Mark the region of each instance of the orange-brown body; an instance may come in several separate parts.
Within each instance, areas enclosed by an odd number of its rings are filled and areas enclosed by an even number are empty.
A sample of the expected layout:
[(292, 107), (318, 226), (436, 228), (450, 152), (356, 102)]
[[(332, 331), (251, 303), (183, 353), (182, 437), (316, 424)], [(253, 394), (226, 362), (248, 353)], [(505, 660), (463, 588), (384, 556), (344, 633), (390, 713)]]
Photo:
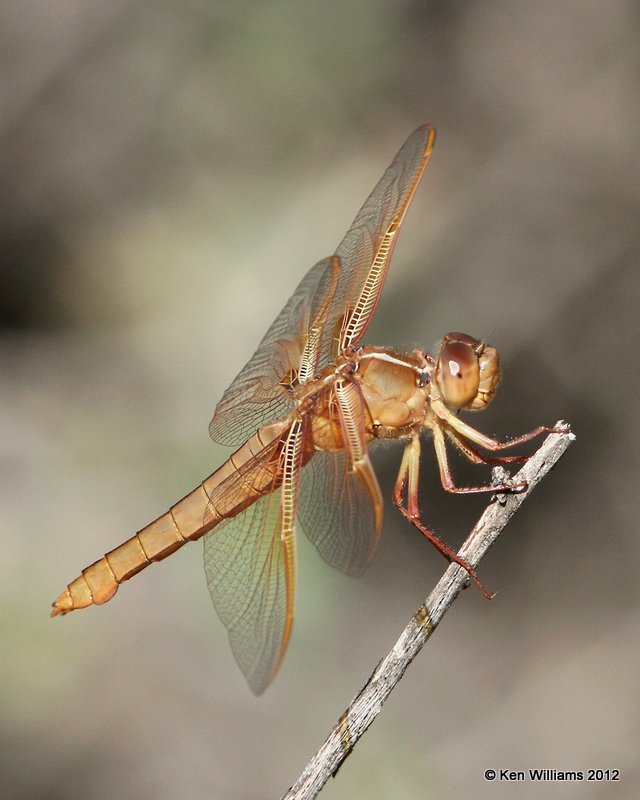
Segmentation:
[(92, 605), (105, 603), (112, 598), (121, 583), (132, 577), (153, 562), (161, 561), (188, 542), (198, 540), (224, 519), (238, 514), (272, 487), (278, 464), (263, 462), (252, 483), (246, 485), (246, 490), (240, 500), (235, 492), (225, 504), (225, 494), (221, 493), (219, 502), (212, 501), (217, 489), (236, 472), (279, 439), (289, 425), (286, 420), (262, 427), (217, 470), (190, 493), (175, 504), (164, 514), (83, 571), (55, 601), (52, 616)]
[(402, 355), (385, 348), (364, 347), (360, 352), (354, 377), (361, 388), (368, 415), (367, 431), (372, 437), (385, 438), (400, 438), (423, 426), (428, 409), (429, 371), (423, 354), (417, 353), (411, 356)]
[[(276, 443), (284, 439), (292, 421), (290, 417), (262, 427), (217, 470), (164, 514), (84, 570), (55, 601), (52, 615), (65, 614), (73, 610), (105, 603), (115, 595), (119, 585), (147, 567), (150, 563), (163, 560), (188, 542), (198, 540), (223, 520), (238, 514), (266, 493), (278, 487), (277, 475), (278, 467)], [(423, 366), (418, 357), (399, 355), (388, 349), (364, 347), (351, 360), (342, 364), (342, 369), (360, 386), (367, 413), (366, 433), (368, 442), (375, 438), (400, 438), (423, 425), (427, 408), (427, 397), (418, 377)], [(310, 418), (310, 433), (305, 444), (303, 464), (317, 451), (333, 451), (343, 449), (345, 445), (332, 391), (332, 379), (336, 374), (336, 366), (330, 366), (319, 377), (305, 385), (300, 398), (300, 413)], [(243, 481), (243, 493), (219, 491), (224, 483), (257, 460), (261, 458), (260, 469), (252, 469), (250, 479)]]
[(362, 346), (362, 339), (378, 304), (400, 227), (432, 150), (435, 132), (426, 124), (411, 134), (372, 191), (334, 253), (311, 267), (266, 333), (256, 351), (225, 392), (217, 406), (209, 430), (214, 441), (237, 448), (233, 455), (207, 479), (163, 515), (87, 568), (55, 601), (52, 616), (108, 601), (121, 584), (153, 562), (164, 559), (188, 541), (205, 538), (205, 570), (212, 599), (228, 631), (231, 648), (253, 692), (260, 694), (275, 676), (286, 650), (294, 618), (296, 515), (325, 561), (349, 574), (361, 574), (375, 552), (382, 526), (383, 498), (368, 453), (368, 444), (377, 437), (406, 440), (393, 495), (394, 506), (449, 560), (461, 566), (488, 597), (473, 568), (422, 522), (418, 502), (421, 431), (430, 429), (444, 490), (457, 493), (520, 491), (525, 484), (498, 484), (458, 487), (453, 479), (445, 445), (452, 444), (473, 463), (491, 465), (525, 460), (525, 456), (484, 456), (476, 447), (493, 453), (532, 439), (550, 429), (541, 426), (508, 442), (499, 442), (472, 427), (457, 415), (460, 410), (481, 410), (491, 402), (501, 377), (497, 350), (462, 332), (445, 335), (436, 359), (419, 350), (405, 356), (389, 349)]

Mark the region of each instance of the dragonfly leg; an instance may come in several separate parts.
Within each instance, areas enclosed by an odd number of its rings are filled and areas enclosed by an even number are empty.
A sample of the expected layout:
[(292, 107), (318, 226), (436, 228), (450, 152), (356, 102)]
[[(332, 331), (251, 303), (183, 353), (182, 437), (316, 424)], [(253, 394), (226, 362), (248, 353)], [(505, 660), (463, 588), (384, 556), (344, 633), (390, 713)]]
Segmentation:
[(508, 463), (523, 463), (529, 460), (529, 455), (495, 456), (491, 457), (483, 455), (468, 442), (464, 440), (461, 436), (449, 427), (447, 425), (444, 429), (447, 436), (460, 452), (470, 461), (475, 464), (493, 466)]
[(492, 599), (493, 595), (488, 592), (479, 580), (474, 568), (443, 541), (430, 529), (425, 526), (421, 519), (418, 502), (418, 486), (420, 459), (420, 444), (419, 437), (415, 435), (405, 447), (398, 476), (393, 493), (393, 502), (405, 518), (420, 531), (425, 538), (440, 552), (447, 561), (455, 563), (464, 568), (485, 598)]
[(432, 408), (438, 417), (446, 422), (452, 429), (463, 437), (490, 451), (497, 451), (508, 448), (530, 441), (544, 433), (550, 433), (567, 434), (568, 428), (555, 428), (544, 426), (539, 426), (533, 430), (505, 442), (501, 442), (486, 435), (466, 423), (457, 416), (440, 400), (436, 400), (431, 403)]
[[(455, 484), (449, 463), (444, 436), (441, 425), (435, 425), (433, 429), (433, 441), (439, 468), (442, 486), (447, 492), (459, 494), (471, 494), (487, 492), (495, 493), (500, 492), (516, 492), (525, 490), (527, 486), (526, 482), (512, 484), (502, 483), (478, 486), (460, 487)], [(466, 453), (470, 452), (475, 454), (483, 461), (485, 460), (471, 447), (469, 451), (462, 450)]]

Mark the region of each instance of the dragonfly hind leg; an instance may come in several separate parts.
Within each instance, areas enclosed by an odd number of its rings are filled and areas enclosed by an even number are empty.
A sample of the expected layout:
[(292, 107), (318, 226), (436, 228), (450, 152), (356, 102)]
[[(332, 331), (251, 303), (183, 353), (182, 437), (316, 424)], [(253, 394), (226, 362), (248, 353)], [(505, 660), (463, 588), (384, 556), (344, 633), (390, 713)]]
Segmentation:
[(415, 435), (405, 447), (399, 472), (393, 492), (393, 502), (405, 518), (420, 531), (425, 538), (439, 551), (448, 562), (453, 562), (464, 568), (485, 598), (492, 599), (493, 595), (488, 592), (479, 580), (474, 568), (443, 541), (430, 529), (425, 526), (421, 519), (418, 502), (418, 485), (420, 461), (420, 444), (419, 437)]

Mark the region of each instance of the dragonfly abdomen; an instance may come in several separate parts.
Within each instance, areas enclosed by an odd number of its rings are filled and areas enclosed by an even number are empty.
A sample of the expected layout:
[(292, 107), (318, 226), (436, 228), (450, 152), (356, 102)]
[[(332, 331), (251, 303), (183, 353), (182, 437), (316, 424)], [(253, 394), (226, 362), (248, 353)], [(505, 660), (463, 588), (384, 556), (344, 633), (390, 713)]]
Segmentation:
[[(78, 609), (105, 603), (115, 595), (120, 584), (132, 577), (152, 563), (163, 560), (188, 542), (201, 538), (223, 520), (236, 515), (277, 486), (278, 461), (272, 457), (277, 450), (278, 442), (290, 423), (284, 421), (260, 428), (216, 471), (164, 514), (88, 567), (72, 582), (53, 604), (52, 617)], [(233, 492), (223, 490), (231, 483), (238, 484)]]

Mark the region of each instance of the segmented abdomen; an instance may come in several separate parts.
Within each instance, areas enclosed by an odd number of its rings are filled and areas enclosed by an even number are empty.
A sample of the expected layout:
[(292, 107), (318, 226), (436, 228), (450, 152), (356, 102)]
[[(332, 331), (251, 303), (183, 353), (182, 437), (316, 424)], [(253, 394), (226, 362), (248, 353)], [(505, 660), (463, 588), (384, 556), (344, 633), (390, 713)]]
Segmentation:
[(262, 427), (215, 472), (164, 514), (84, 570), (66, 589), (53, 604), (52, 616), (107, 602), (112, 598), (121, 584), (154, 562), (161, 561), (188, 542), (198, 540), (224, 519), (237, 515), (264, 494), (274, 490), (279, 484), (279, 445), (292, 420), (286, 420)]

